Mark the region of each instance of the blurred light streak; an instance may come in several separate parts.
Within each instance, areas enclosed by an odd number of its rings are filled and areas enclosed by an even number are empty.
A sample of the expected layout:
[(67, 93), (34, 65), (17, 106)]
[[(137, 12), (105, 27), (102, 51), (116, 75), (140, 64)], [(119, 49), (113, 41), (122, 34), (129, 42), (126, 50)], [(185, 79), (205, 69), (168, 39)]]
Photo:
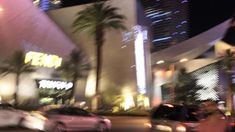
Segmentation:
[(95, 95), (95, 90), (96, 80), (96, 76), (94, 75), (96, 75), (94, 70), (92, 70), (89, 74), (86, 85), (85, 94), (86, 96), (90, 97), (94, 95)]
[(127, 110), (133, 107), (135, 107), (135, 105), (132, 93), (129, 88), (124, 88), (122, 92), (122, 94), (124, 98), (124, 102), (122, 104), (121, 102), (121, 106), (125, 109), (123, 110)]
[(155, 39), (151, 42), (155, 42), (165, 40), (171, 39), (173, 37), (165, 37), (163, 38)]
[(145, 94), (146, 92), (146, 76), (145, 61), (144, 46), (144, 42), (143, 33), (140, 31), (138, 31), (135, 42), (135, 56), (136, 66), (137, 82), (138, 90), (141, 94)]
[(163, 60), (159, 60), (161, 61), (156, 62), (156, 64), (162, 64), (166, 62)]
[(179, 61), (181, 62), (185, 62), (189, 60), (186, 58), (184, 58)]
[(1, 6), (0, 8), (0, 12), (2, 12), (4, 10)]

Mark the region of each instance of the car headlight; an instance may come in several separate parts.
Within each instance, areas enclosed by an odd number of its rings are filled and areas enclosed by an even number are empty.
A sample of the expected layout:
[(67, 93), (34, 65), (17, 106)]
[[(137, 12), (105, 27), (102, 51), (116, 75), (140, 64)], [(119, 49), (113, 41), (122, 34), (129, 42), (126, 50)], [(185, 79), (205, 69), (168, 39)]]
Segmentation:
[(156, 125), (155, 128), (157, 130), (169, 132), (172, 132), (172, 128), (168, 126), (162, 125)]
[(31, 115), (39, 119), (43, 120), (47, 120), (47, 118), (42, 115), (38, 113), (34, 113)]
[(42, 115), (38, 113), (31, 113), (30, 115), (26, 116), (25, 120), (24, 121), (24, 126), (30, 129), (43, 130), (44, 130), (45, 121), (48, 119), (46, 118)]
[(108, 119), (106, 118), (102, 120), (106, 121), (104, 122), (110, 123), (112, 122)]
[(176, 131), (179, 132), (186, 132), (187, 129), (186, 128), (184, 125), (178, 124), (176, 127)]
[(147, 128), (152, 128), (152, 124), (150, 123), (144, 123), (144, 126)]

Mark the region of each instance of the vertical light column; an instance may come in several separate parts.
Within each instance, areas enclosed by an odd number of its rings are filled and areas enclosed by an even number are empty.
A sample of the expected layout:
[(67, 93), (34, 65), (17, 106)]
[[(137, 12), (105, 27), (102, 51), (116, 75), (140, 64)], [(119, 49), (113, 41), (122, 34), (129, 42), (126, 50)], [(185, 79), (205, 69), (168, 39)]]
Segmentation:
[(135, 54), (136, 70), (137, 82), (138, 92), (141, 94), (145, 94), (146, 92), (146, 74), (145, 61), (144, 44), (144, 35), (142, 31), (141, 32), (141, 27), (139, 26), (137, 26), (135, 32), (136, 37), (135, 40)]
[(96, 75), (95, 77), (96, 73), (95, 75), (95, 70), (91, 70), (88, 76), (85, 90), (85, 96), (90, 97), (94, 96), (95, 94), (96, 79)]

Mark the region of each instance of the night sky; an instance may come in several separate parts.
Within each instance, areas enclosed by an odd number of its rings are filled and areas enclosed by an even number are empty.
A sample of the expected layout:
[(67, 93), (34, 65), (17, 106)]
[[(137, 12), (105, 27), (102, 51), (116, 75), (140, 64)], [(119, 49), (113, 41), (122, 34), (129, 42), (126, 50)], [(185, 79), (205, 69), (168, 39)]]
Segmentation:
[(86, 4), (97, 1), (98, 0), (62, 0), (62, 7), (65, 7), (77, 5)]
[(226, 20), (231, 17), (232, 17), (233, 13), (235, 10), (235, 0), (190, 0), (190, 14), (189, 12), (190, 18), (189, 16), (190, 22), (190, 36), (195, 36), (195, 35), (207, 30), (216, 25)]
[[(232, 17), (235, 11), (235, 0), (188, 0), (189, 2), (189, 17), (190, 25), (189, 29), (190, 33), (189, 36), (191, 37), (203, 32), (221, 23), (231, 17)], [(98, 0), (62, 0), (62, 7), (74, 6), (75, 5), (86, 4), (97, 1)]]

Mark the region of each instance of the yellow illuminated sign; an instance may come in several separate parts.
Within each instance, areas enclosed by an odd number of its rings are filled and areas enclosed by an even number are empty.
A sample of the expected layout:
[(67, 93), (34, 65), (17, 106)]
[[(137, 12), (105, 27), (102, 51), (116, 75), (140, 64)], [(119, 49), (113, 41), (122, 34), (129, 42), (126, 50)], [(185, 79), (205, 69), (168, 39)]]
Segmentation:
[(34, 66), (38, 66), (51, 68), (55, 67), (53, 68), (59, 68), (57, 67), (61, 66), (62, 60), (62, 58), (56, 55), (52, 55), (43, 53), (30, 51), (31, 52), (26, 53), (25, 59), (25, 63), (29, 63)]

